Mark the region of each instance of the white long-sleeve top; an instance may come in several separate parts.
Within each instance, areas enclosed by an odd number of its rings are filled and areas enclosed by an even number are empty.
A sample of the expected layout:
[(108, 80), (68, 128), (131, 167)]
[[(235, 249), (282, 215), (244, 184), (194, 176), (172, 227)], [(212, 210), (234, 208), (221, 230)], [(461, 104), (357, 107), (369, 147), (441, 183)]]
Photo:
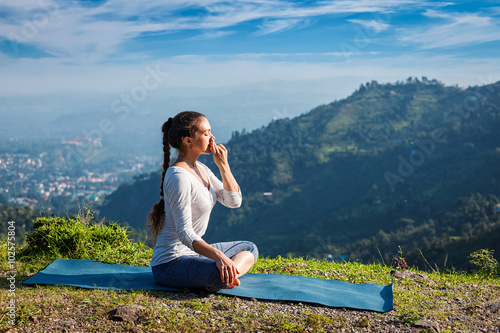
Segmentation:
[(196, 255), (193, 246), (193, 242), (202, 240), (208, 225), (210, 214), (217, 201), (230, 208), (236, 208), (240, 207), (242, 200), (241, 190), (237, 192), (231, 192), (224, 189), (223, 184), (212, 172), (208, 167), (197, 161), (197, 167), (205, 171), (208, 177), (210, 185), (208, 190), (193, 174), (181, 167), (172, 166), (167, 169), (164, 181), (165, 221), (159, 233), (150, 265), (154, 266), (171, 261), (178, 257), (186, 255)]

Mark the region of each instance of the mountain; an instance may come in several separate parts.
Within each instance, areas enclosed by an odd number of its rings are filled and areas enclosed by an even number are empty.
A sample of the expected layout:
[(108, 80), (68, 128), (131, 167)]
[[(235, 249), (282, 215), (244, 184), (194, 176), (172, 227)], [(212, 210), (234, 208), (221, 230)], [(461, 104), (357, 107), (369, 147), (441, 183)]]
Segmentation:
[[(205, 239), (210, 242), (232, 239), (248, 239), (256, 242), (263, 255), (291, 254), (323, 257), (329, 254), (352, 259), (375, 260), (377, 235), (405, 230), (409, 223), (414, 227), (422, 226), (438, 216), (456, 211), (459, 200), (476, 194), (489, 197), (486, 205), (495, 205), (500, 194), (500, 136), (500, 82), (484, 86), (464, 88), (445, 86), (436, 80), (409, 78), (403, 82), (381, 84), (375, 81), (364, 84), (348, 98), (323, 105), (292, 119), (278, 119), (250, 133), (234, 132), (230, 141), (226, 144), (233, 172), (241, 187), (245, 202), (239, 210), (229, 210), (219, 205), (214, 209)], [(134, 227), (143, 229), (145, 217), (151, 206), (158, 199), (160, 179), (157, 173), (118, 188), (100, 209), (100, 214), (108, 219), (126, 222)], [(385, 259), (398, 252), (398, 246), (405, 244), (396, 244), (379, 254)], [(218, 170), (209, 156), (200, 159), (213, 170)], [(492, 216), (491, 226), (500, 225), (500, 221)], [(406, 239), (411, 245), (417, 239)]]

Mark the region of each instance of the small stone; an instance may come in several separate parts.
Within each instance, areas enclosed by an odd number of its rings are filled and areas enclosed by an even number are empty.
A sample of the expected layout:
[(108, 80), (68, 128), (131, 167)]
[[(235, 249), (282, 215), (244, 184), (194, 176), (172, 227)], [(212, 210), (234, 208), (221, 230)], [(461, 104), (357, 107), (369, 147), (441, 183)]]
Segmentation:
[(421, 321), (417, 321), (414, 325), (414, 327), (427, 329), (430, 332), (440, 332), (440, 329), (438, 324), (434, 322), (426, 320), (419, 320)]
[(139, 305), (135, 304), (133, 305), (128, 305), (120, 306), (117, 308), (109, 312), (110, 318), (115, 321), (133, 321), (137, 320), (140, 316), (142, 311), (146, 307)]
[(370, 320), (367, 318), (360, 318), (356, 323), (356, 325), (357, 327), (361, 327), (366, 328), (370, 326)]
[(403, 270), (399, 271), (395, 270), (393, 270), (389, 273), (392, 275), (397, 278), (403, 279), (406, 278), (417, 278), (427, 280), (431, 280), (425, 274), (421, 273), (417, 273), (407, 270)]
[(257, 302), (257, 299), (252, 297), (251, 299), (250, 297), (250, 301), (255, 302)]
[(487, 311), (494, 313), (498, 312), (500, 309), (500, 302), (496, 302), (498, 303), (495, 303), (488, 305), (485, 307)]

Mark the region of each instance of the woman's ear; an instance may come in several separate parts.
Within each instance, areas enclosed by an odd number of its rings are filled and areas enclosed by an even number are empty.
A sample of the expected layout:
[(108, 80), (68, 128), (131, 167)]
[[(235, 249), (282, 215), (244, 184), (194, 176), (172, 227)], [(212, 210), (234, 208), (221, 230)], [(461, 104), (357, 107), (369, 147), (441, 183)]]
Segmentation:
[(183, 141), (184, 145), (188, 148), (192, 148), (193, 143), (192, 142), (192, 138), (188, 137), (184, 137), (182, 141)]

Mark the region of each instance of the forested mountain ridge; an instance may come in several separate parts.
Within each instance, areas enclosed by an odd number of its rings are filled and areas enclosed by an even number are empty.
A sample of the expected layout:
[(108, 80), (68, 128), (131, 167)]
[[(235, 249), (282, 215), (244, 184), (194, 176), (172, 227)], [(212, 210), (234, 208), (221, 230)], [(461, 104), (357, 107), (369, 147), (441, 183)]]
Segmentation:
[[(234, 133), (227, 145), (232, 169), (242, 189), (244, 200), (241, 209), (229, 210), (217, 204), (205, 240), (249, 239), (256, 242), (263, 255), (291, 254), (316, 256), (346, 255), (353, 259), (371, 260), (378, 252), (373, 243), (373, 237), (381, 231), (386, 234), (409, 227), (403, 221), (411, 220), (413, 228), (425, 224), (436, 215), (456, 211), (459, 198), (478, 193), (488, 197), (488, 205), (494, 205), (499, 195), (500, 166), (500, 83), (466, 89), (445, 86), (435, 81), (411, 79), (393, 84), (380, 84), (374, 81), (363, 85), (348, 98), (318, 107), (294, 119), (279, 119), (262, 128), (249, 133)], [(154, 174), (131, 185), (123, 186), (110, 196), (99, 212), (108, 219), (126, 221), (132, 226), (143, 228), (145, 216), (159, 194), (159, 176)], [(399, 249), (392, 243), (383, 255), (387, 257)], [(208, 156), (201, 160), (216, 171), (216, 167)]]

